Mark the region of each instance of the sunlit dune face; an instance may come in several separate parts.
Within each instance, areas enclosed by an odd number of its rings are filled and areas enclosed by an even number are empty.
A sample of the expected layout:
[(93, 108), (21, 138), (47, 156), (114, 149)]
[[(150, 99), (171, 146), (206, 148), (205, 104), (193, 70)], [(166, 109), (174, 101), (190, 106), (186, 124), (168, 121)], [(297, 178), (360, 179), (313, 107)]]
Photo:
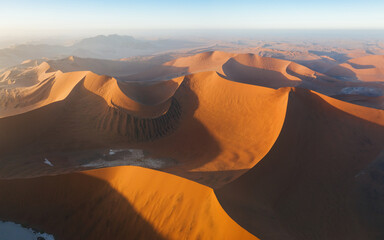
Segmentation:
[[(234, 222), (221, 207), (211, 188), (168, 174), (136, 167), (119, 167), (113, 168), (61, 175), (49, 177), (43, 177), (25, 180), (0, 180), (1, 209), (2, 217), (50, 233), (57, 239), (160, 239), (200, 238), (205, 239), (210, 239), (218, 237), (222, 239), (257, 239)], [(53, 222), (48, 216), (55, 216)]]

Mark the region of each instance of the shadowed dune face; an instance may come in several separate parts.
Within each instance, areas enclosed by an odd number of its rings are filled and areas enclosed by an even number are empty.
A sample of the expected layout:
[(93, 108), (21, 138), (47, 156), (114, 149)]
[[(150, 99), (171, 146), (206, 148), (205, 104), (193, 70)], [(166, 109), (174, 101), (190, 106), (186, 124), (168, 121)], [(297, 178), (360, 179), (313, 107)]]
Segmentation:
[(359, 105), (380, 109), (384, 109), (384, 96), (370, 96), (352, 95), (337, 95), (332, 97), (340, 100), (345, 101)]
[(113, 168), (54, 176), (19, 180), (0, 180), (0, 218), (21, 223), (53, 234), (56, 239), (198, 239), (257, 239), (239, 226), (227, 215), (218, 202), (212, 190), (199, 184), (168, 174), (136, 167), (118, 167)]
[(223, 66), (223, 71), (226, 76), (230, 79), (239, 82), (243, 83), (259, 85), (276, 89), (282, 86), (293, 87), (299, 85), (302, 81), (291, 76), (292, 80), (287, 77), (283, 73), (276, 71), (244, 65), (240, 63), (233, 59), (229, 59)]
[(164, 239), (150, 224), (139, 215), (127, 199), (109, 185), (109, 183), (94, 177), (79, 173), (74, 174), (70, 177), (58, 176), (54, 178), (50, 177), (44, 177), (39, 179), (19, 180), (8, 181), (4, 180), (0, 182), (1, 188), (0, 192), (1, 198), (1, 219), (17, 222), (34, 228), (52, 233), (56, 239), (142, 239)]
[(349, 60), (351, 58), (344, 53), (339, 53), (335, 51), (330, 51), (332, 52), (326, 51), (315, 51), (311, 50), (308, 52), (313, 53), (319, 56), (326, 56), (336, 60), (340, 62), (344, 62)]
[(290, 92), (286, 119), (279, 137), (270, 152), (251, 170), (239, 178), (216, 191), (219, 201), (233, 219), (252, 233), (263, 239), (377, 239), (370, 234), (382, 232), (377, 225), (374, 231), (361, 224), (367, 216), (379, 219), (380, 212), (369, 212), (356, 202), (364, 196), (362, 192), (356, 194), (357, 177), (384, 147), (384, 116), (382, 111), (361, 107), (336, 100), (301, 89)]
[(130, 82), (146, 82), (161, 81), (179, 77), (183, 76), (187, 74), (188, 74), (188, 68), (186, 67), (179, 67), (163, 65), (157, 65), (151, 68), (149, 69), (151, 70), (145, 69), (144, 71), (140, 71), (134, 74), (126, 75), (118, 77), (119, 81)]
[(384, 82), (384, 55), (372, 55), (348, 60), (347, 62), (339, 65), (329, 70), (327, 74), (337, 77), (346, 77), (351, 80), (367, 82)]
[(162, 81), (146, 83), (136, 82), (127, 82), (117, 81), (117, 83), (122, 92), (133, 100), (142, 104), (155, 106), (163, 103), (170, 99), (175, 93), (181, 83), (182, 83), (183, 77), (173, 79), (166, 81)]
[(357, 174), (356, 179), (356, 205), (358, 206), (360, 215), (361, 217), (359, 223), (363, 225), (369, 232), (372, 239), (380, 239), (384, 238), (384, 234), (381, 230), (384, 223), (384, 205), (383, 207), (384, 199), (384, 188), (383, 184), (384, 170), (384, 149), (368, 166)]
[(325, 73), (330, 69), (335, 66), (338, 65), (338, 62), (333, 59), (326, 57), (320, 57), (320, 59), (308, 60), (298, 60), (294, 62), (298, 62), (296, 63), (303, 65), (313, 70), (321, 73)]

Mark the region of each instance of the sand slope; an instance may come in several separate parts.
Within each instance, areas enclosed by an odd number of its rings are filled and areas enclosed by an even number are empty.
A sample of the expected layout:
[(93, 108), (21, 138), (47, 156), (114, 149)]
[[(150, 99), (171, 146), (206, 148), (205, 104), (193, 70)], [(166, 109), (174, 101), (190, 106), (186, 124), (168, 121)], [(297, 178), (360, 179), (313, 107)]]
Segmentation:
[[(123, 238), (142, 239), (245, 239), (254, 237), (240, 227), (263, 239), (378, 239), (382, 236), (380, 199), (369, 193), (377, 191), (369, 183), (377, 184), (377, 178), (359, 177), (372, 172), (372, 165), (379, 164), (378, 155), (384, 147), (384, 111), (343, 102), (301, 87), (315, 88), (334, 94), (344, 91), (349, 96), (360, 86), (381, 89), (380, 83), (355, 83), (334, 79), (293, 62), (247, 54), (234, 54), (222, 52), (207, 52), (174, 60), (140, 73), (130, 75), (124, 80), (85, 71), (71, 71), (70, 59), (64, 60), (68, 73), (58, 70), (60, 63), (54, 69), (49, 62), (25, 62), (23, 68), (12, 69), (0, 75), (0, 166), (0, 219), (29, 224), (65, 239)], [(158, 169), (168, 173), (134, 167), (120, 167), (72, 173), (76, 171), (117, 165), (131, 165)], [(194, 183), (190, 180), (215, 188), (219, 202), (210, 188)], [(61, 227), (77, 222), (71, 231)], [(367, 219), (378, 219), (376, 224), (367, 224)], [(382, 100), (381, 96), (374, 96), (374, 102)], [(363, 205), (367, 198), (372, 206)], [(83, 61), (84, 66), (93, 62)], [(50, 216), (57, 216), (55, 223)]]
[(345, 77), (349, 79), (362, 81), (365, 82), (384, 82), (384, 55), (369, 55), (371, 56), (366, 56), (358, 58), (351, 59), (346, 62), (335, 67), (327, 71), (327, 74), (338, 77)]
[[(204, 178), (199, 180), (206, 184), (213, 186), (223, 181), (213, 172), (218, 171), (230, 171), (247, 169), (256, 164), (270, 149), (278, 136), (284, 120), (287, 97), (287, 91), (271, 89), (238, 83), (224, 79), (215, 72), (205, 72), (197, 74), (189, 75), (185, 77), (182, 84), (176, 92), (174, 97), (180, 105), (182, 110), (181, 120), (175, 132), (167, 137), (143, 146), (158, 157), (170, 157), (181, 163), (168, 170), (187, 177), (190, 171), (199, 172), (213, 173), (208, 182)], [(225, 175), (226, 181), (228, 181), (233, 177)], [(250, 130), (254, 134), (249, 134)]]
[(230, 216), (241, 225), (262, 239), (376, 239), (375, 234), (382, 235), (382, 229), (376, 227), (374, 231), (361, 224), (365, 221), (362, 216), (376, 217), (381, 212), (365, 212), (357, 202), (365, 193), (361, 192), (357, 193), (357, 178), (384, 147), (384, 111), (357, 106), (337, 100), (303, 89), (292, 89), (288, 102), (287, 115), (280, 135), (270, 152), (251, 170), (234, 181), (216, 191), (219, 200)]
[[(0, 150), (4, 157), (2, 161), (4, 168), (3, 177), (14, 177), (32, 173), (32, 169), (50, 170), (40, 166), (46, 157), (58, 167), (70, 163), (75, 165), (84, 164), (100, 159), (109, 160), (117, 159), (123, 156), (109, 154), (110, 149), (123, 149), (127, 157), (132, 156), (131, 149), (139, 149), (145, 152), (145, 157), (158, 162), (164, 170), (213, 186), (227, 182), (255, 164), (269, 151), (278, 136), (284, 120), (288, 91), (276, 90), (238, 83), (225, 79), (214, 72), (204, 72), (166, 81), (151, 83), (118, 82), (113, 78), (97, 75), (90, 72), (78, 72), (62, 73), (58, 71), (52, 76), (31, 87), (23, 89), (12, 89), (17, 92), (16, 98), (11, 94), (3, 96), (4, 106), (0, 122), (2, 144)], [(17, 169), (16, 163), (21, 165), (23, 169), (30, 168), (29, 173)], [(219, 176), (214, 171), (230, 171)], [(205, 176), (197, 175), (191, 172), (205, 172)], [(29, 127), (28, 122), (34, 122), (34, 128)], [(228, 109), (232, 109), (232, 114), (228, 114)], [(250, 136), (249, 131), (255, 132)]]
[(367, 96), (355, 95), (351, 94), (353, 95), (340, 95), (332, 96), (335, 98), (340, 100), (345, 101), (356, 104), (369, 107), (380, 109), (384, 109), (384, 96)]
[[(384, 86), (378, 82), (364, 82), (356, 81), (355, 77), (351, 78), (349, 70), (342, 67), (334, 60), (327, 56), (323, 56), (324, 61), (332, 61), (331, 66), (327, 67), (328, 71), (324, 70), (327, 74), (317, 72), (305, 66), (313, 67), (310, 62), (318, 60), (296, 60), (306, 66), (290, 61), (268, 57), (264, 57), (253, 54), (235, 53), (231, 53), (219, 51), (210, 51), (196, 54), (191, 56), (178, 58), (160, 65), (160, 64), (144, 72), (138, 72), (134, 74), (126, 76), (120, 76), (119, 80), (134, 82), (155, 81), (171, 79), (185, 75), (209, 71), (215, 71), (223, 77), (233, 81), (271, 88), (277, 89), (283, 87), (300, 87), (313, 90), (329, 96), (335, 96), (346, 93), (351, 94), (348, 89), (354, 88), (353, 94), (357, 94), (363, 96), (380, 96), (384, 94)], [(374, 106), (380, 108), (381, 103), (370, 103), (361, 101), (360, 104), (368, 106)], [(381, 77), (381, 74), (377, 72), (376, 77)], [(333, 68), (338, 74), (333, 74)]]
[(215, 71), (234, 81), (274, 88), (299, 85), (304, 80), (316, 79), (315, 72), (301, 65), (290, 61), (277, 59), (275, 58), (263, 57), (253, 54), (236, 54), (217, 51), (212, 52), (205, 52), (188, 57), (180, 58), (164, 64), (165, 65), (180, 68), (188, 67), (188, 72), (191, 73), (206, 71)]
[(118, 167), (49, 177), (20, 180), (0, 180), (0, 218), (10, 220), (49, 232), (54, 235), (56, 239), (200, 239), (257, 239), (239, 226), (227, 215), (218, 202), (212, 189), (204, 186), (172, 175), (138, 167)]

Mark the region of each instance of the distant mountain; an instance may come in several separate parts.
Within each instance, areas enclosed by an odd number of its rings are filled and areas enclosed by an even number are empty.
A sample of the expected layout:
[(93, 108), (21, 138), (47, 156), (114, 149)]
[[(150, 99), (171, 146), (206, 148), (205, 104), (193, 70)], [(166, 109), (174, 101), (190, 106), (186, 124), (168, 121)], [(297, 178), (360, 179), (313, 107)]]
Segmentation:
[(99, 35), (95, 37), (87, 38), (84, 39), (77, 43), (73, 45), (73, 47), (78, 48), (104, 47), (107, 46), (113, 45), (113, 47), (130, 48), (136, 49), (139, 48), (147, 48), (152, 47), (150, 43), (146, 43), (145, 41), (138, 40), (134, 38), (131, 36), (122, 36), (114, 34), (115, 35), (109, 35), (107, 36), (103, 35)]
[(43, 59), (41, 58), (56, 59), (71, 56), (76, 56), (86, 58), (117, 59), (129, 57), (155, 54), (160, 52), (169, 51), (186, 48), (191, 48), (201, 46), (202, 43), (195, 42), (184, 40), (165, 39), (155, 40), (140, 40), (131, 36), (111, 35), (99, 35), (94, 37), (82, 39), (82, 40), (70, 46), (50, 45), (43, 44), (39, 45), (17, 45), (13, 47), (2, 49), (0, 49), (0, 69), (11, 67), (29, 59)]

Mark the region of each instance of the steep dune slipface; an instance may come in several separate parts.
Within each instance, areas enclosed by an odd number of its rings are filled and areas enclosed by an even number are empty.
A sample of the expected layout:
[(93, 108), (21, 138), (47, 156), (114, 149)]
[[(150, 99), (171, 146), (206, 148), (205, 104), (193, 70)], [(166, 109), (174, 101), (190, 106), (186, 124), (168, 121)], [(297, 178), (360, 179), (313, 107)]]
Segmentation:
[(371, 55), (367, 56), (348, 60), (347, 62), (339, 65), (327, 71), (327, 74), (338, 77), (344, 77), (348, 79), (361, 81), (366, 82), (384, 82), (384, 55)]
[(17, 180), (0, 180), (0, 218), (16, 222), (51, 233), (58, 239), (170, 239), (257, 239), (233, 221), (221, 207), (215, 196), (212, 189), (185, 179), (153, 170), (136, 167), (116, 167), (111, 168), (47, 177)]
[(254, 168), (231, 183), (215, 191), (223, 207), (232, 218), (249, 231), (262, 239), (374, 239), (384, 231), (376, 225), (374, 231), (363, 222), (368, 218), (379, 218), (380, 212), (369, 209), (362, 209), (361, 199), (365, 193), (358, 188), (358, 177), (384, 147), (384, 112), (343, 102), (303, 89), (295, 89), (290, 92), (285, 123), (279, 137), (271, 150)]
[(384, 186), (382, 182), (384, 175), (384, 150), (382, 150), (380, 154), (363, 170), (356, 176), (356, 184), (355, 193), (357, 200), (357, 204), (359, 207), (359, 211), (361, 218), (360, 222), (364, 227), (370, 234), (369, 236), (373, 239), (384, 239), (384, 232), (381, 230), (384, 223), (384, 214), (383, 216), (384, 202), (383, 200), (384, 196)]
[[(174, 168), (166, 170), (182, 176), (191, 178), (214, 187), (229, 181), (257, 163), (270, 149), (277, 138), (284, 121), (288, 92), (284, 90), (277, 90), (239, 83), (224, 79), (215, 72), (205, 72), (186, 76), (174, 97), (180, 105), (182, 113), (177, 130), (168, 136), (142, 146), (157, 157), (170, 157), (179, 163)], [(224, 171), (231, 172), (228, 177)], [(223, 177), (217, 171), (223, 171)], [(203, 173), (207, 176), (197, 176)]]
[[(110, 148), (121, 143), (125, 144), (151, 140), (164, 136), (176, 128), (180, 113), (179, 105), (175, 101), (160, 94), (156, 99), (151, 99), (152, 105), (142, 104), (132, 99), (125, 94), (114, 78), (98, 75), (88, 72), (77, 72), (63, 73), (59, 71), (32, 87), (11, 89), (1, 96), (2, 104), (0, 123), (1, 134), (0, 139), (1, 143), (0, 152), (2, 156), (2, 176), (27, 176), (39, 170), (45, 172), (50, 170), (41, 165), (46, 158), (62, 167), (73, 164), (79, 166), (92, 160), (109, 158), (114, 159), (120, 156), (109, 156)], [(169, 85), (167, 90), (176, 90), (178, 83)], [(162, 100), (157, 104), (158, 99)]]

